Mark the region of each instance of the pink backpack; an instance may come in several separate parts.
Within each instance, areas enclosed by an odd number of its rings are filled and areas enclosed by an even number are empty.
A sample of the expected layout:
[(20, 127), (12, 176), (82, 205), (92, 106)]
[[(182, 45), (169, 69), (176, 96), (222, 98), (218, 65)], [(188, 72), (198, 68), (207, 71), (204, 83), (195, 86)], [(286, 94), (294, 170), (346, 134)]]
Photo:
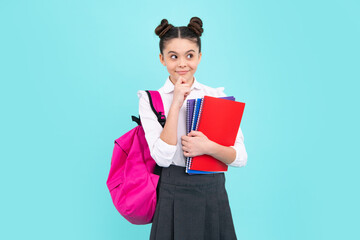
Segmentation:
[[(139, 118), (132, 116), (133, 121), (138, 122), (137, 126), (119, 138), (115, 140), (110, 169), (108, 178), (106, 183), (110, 193), (113, 203), (120, 214), (131, 223), (136, 224), (147, 224), (152, 222), (153, 216), (155, 211), (157, 199), (157, 187), (159, 176), (153, 172), (160, 169), (151, 156), (147, 142), (145, 138), (145, 134)], [(156, 115), (161, 126), (164, 127), (166, 119), (164, 113), (164, 109), (160, 94), (156, 91), (146, 91), (149, 97), (151, 107)]]

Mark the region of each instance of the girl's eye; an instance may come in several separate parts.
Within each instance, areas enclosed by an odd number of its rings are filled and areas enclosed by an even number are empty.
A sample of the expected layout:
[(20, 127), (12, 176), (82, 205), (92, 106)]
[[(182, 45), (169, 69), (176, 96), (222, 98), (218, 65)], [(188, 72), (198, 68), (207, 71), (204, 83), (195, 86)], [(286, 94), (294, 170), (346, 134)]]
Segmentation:
[(189, 54), (187, 55), (191, 57), (188, 58), (192, 58), (193, 56), (193, 54)]
[(171, 55), (170, 58), (175, 59), (178, 57), (175, 55)]

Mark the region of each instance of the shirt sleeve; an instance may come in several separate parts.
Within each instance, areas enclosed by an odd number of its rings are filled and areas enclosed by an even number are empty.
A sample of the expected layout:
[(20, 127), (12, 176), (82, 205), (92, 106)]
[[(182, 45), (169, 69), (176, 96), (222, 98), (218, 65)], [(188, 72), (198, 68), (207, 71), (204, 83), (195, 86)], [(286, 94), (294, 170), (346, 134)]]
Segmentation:
[(156, 116), (154, 112), (152, 111), (147, 93), (144, 91), (138, 91), (139, 103), (139, 112), (141, 123), (145, 133), (145, 137), (149, 146), (150, 154), (157, 164), (162, 167), (168, 167), (172, 162), (174, 156), (178, 146), (168, 144), (160, 139), (160, 135), (163, 129), (158, 121)]
[[(236, 155), (235, 160), (231, 163), (228, 165), (235, 167), (241, 167), (246, 165), (247, 161), (247, 154), (246, 149), (244, 143), (244, 137), (241, 129), (239, 125), (239, 127), (237, 135), (235, 142), (236, 143), (232, 146), (231, 147), (235, 149), (236, 153)], [(218, 93), (217, 93), (219, 97), (223, 97), (227, 96), (224, 92), (224, 87), (220, 87), (218, 88), (217, 89)]]
[(247, 154), (244, 143), (244, 137), (240, 127), (239, 127), (237, 136), (235, 142), (234, 146), (230, 146), (236, 150), (236, 156), (235, 160), (231, 163), (228, 165), (232, 166), (237, 167), (242, 167), (246, 165), (247, 161)]

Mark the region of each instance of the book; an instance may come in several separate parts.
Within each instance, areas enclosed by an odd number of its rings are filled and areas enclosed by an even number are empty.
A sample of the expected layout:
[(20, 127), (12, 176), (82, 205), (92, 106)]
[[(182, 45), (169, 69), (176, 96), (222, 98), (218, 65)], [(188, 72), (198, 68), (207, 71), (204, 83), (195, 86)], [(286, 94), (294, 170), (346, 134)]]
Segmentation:
[(191, 127), (193, 120), (193, 116), (195, 104), (196, 99), (189, 99), (187, 100), (186, 113), (186, 134), (187, 134), (191, 131)]
[[(194, 129), (191, 129), (193, 121), (194, 111), (195, 107), (196, 99), (189, 99), (187, 100), (186, 113), (186, 135)], [(232, 96), (229, 96), (225, 97), (221, 97), (219, 98), (235, 101), (235, 98)], [(202, 97), (201, 99), (203, 99)]]
[[(197, 130), (199, 119), (201, 115), (201, 113), (203, 98), (201, 98), (196, 99), (188, 99), (187, 101), (186, 114), (186, 134), (187, 134), (193, 130)], [(208, 174), (215, 173), (217, 172), (198, 171), (189, 169), (192, 159), (191, 157), (187, 157), (186, 160), (186, 172), (190, 174)], [(220, 97), (221, 99), (225, 99), (235, 101), (235, 98), (232, 96), (228, 96), (226, 97)]]
[[(211, 140), (223, 146), (234, 146), (236, 138), (241, 121), (245, 105), (245, 103), (230, 100), (207, 96), (204, 96), (202, 103), (202, 108), (196, 116), (201, 116), (195, 124), (198, 126), (196, 130), (203, 133)], [(188, 170), (215, 172), (222, 172), (227, 171), (228, 166), (224, 163), (208, 155), (201, 155), (189, 159), (188, 164)]]
[[(199, 116), (200, 109), (202, 98), (196, 98), (198, 99), (193, 99), (195, 100), (194, 107), (192, 115), (192, 119), (190, 125), (189, 132), (188, 130), (187, 134), (193, 130), (195, 130), (198, 119), (198, 114)], [(191, 161), (191, 157), (187, 157), (186, 160), (186, 173), (189, 168)]]

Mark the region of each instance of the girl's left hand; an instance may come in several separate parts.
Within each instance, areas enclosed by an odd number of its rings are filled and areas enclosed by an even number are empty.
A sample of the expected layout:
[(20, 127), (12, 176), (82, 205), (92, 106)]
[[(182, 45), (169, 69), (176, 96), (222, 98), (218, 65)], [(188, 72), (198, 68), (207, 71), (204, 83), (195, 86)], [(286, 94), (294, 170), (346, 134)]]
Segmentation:
[(191, 131), (187, 136), (185, 135), (181, 137), (182, 148), (184, 152), (184, 156), (187, 157), (195, 157), (195, 156), (207, 154), (211, 148), (212, 141), (207, 138), (202, 132), (198, 131)]

